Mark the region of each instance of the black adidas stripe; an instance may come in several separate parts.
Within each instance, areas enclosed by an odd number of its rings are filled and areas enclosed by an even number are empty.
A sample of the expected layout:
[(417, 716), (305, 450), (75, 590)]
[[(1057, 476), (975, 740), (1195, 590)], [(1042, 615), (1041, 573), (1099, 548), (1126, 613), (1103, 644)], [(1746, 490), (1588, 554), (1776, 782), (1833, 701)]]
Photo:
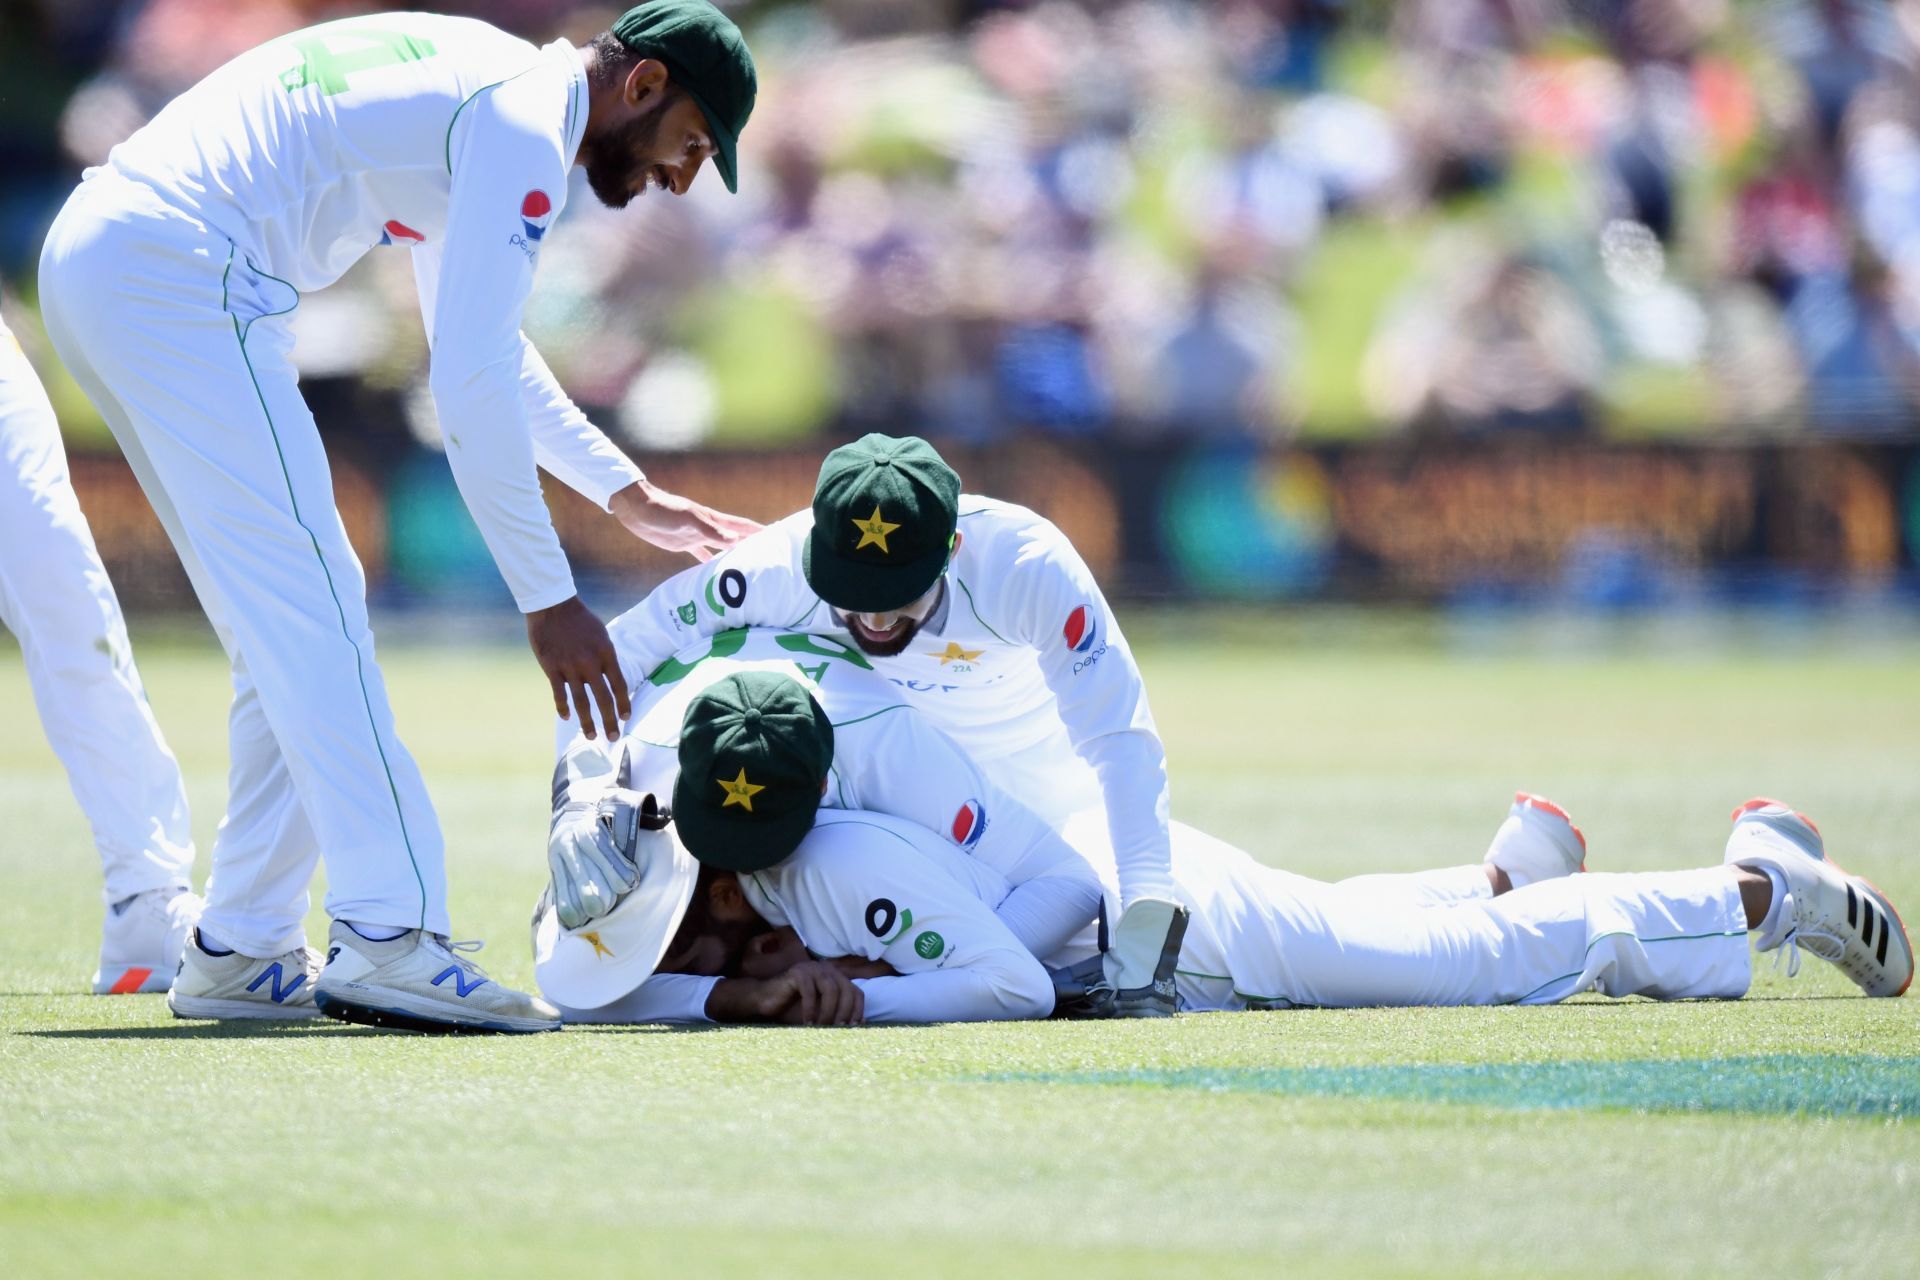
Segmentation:
[(1847, 887), (1847, 920), (1849, 927), (1857, 927), (1857, 900), (1854, 888), (1850, 883)]
[(1864, 921), (1861, 931), (1861, 940), (1863, 945), (1871, 948), (1874, 929), (1875, 917), (1871, 901), (1862, 904), (1862, 912)]

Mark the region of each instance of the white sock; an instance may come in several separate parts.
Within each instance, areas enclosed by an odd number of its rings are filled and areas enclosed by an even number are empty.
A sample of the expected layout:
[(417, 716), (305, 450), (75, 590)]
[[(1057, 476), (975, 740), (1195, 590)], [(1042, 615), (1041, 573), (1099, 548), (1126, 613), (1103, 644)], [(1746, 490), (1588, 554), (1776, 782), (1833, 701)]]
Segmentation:
[(400, 937), (410, 931), (403, 927), (384, 926), (347, 921), (343, 921), (352, 931), (366, 940), (379, 942), (392, 940)]
[(1783, 907), (1788, 895), (1788, 887), (1784, 877), (1779, 871), (1767, 864), (1740, 864), (1747, 869), (1762, 871), (1769, 877), (1772, 890), (1769, 908), (1765, 917), (1754, 931), (1764, 938), (1774, 936), (1780, 925)]

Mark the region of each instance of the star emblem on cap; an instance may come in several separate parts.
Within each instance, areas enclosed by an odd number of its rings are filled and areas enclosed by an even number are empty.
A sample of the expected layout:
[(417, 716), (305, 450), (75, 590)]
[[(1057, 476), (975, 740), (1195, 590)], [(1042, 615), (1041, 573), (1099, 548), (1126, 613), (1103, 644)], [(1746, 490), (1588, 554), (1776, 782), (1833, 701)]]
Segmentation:
[(899, 524), (884, 521), (880, 507), (876, 504), (872, 516), (864, 521), (855, 519), (850, 522), (860, 531), (861, 537), (855, 548), (856, 551), (871, 545), (877, 545), (883, 554), (891, 554), (887, 541), (887, 535), (899, 528)]
[(722, 803), (721, 809), (737, 804), (748, 812), (753, 812), (752, 797), (765, 789), (764, 785), (754, 784), (749, 781), (742, 766), (734, 780), (715, 778), (716, 782), (726, 794), (726, 798)]
[(968, 663), (976, 661), (982, 654), (984, 650), (967, 650), (957, 642), (950, 641), (944, 652), (926, 651), (928, 655), (935, 657), (942, 666), (958, 661)]
[(603, 942), (598, 931), (587, 931), (576, 935), (591, 944), (597, 957), (614, 958), (614, 954)]

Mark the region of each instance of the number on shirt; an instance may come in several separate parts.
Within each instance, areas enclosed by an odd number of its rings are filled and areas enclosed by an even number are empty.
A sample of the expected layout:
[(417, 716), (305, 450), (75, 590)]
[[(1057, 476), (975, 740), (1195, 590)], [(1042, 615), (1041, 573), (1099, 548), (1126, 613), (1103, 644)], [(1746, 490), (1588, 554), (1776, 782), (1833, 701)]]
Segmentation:
[[(780, 647), (791, 652), (846, 662), (869, 671), (873, 670), (872, 664), (855, 649), (828, 637), (818, 637), (797, 633), (785, 633), (775, 636), (775, 643)], [(802, 671), (825, 670), (825, 663), (814, 668), (801, 665)], [(813, 676), (817, 684), (821, 676)]]
[[(784, 633), (775, 636), (774, 641), (780, 648), (798, 655), (811, 655), (827, 660), (811, 666), (796, 657), (795, 666), (817, 684), (823, 680), (830, 662), (839, 661), (872, 671), (872, 665), (857, 650), (826, 637), (815, 637), (797, 633)], [(681, 680), (701, 663), (711, 658), (734, 656), (745, 646), (749, 632), (744, 627), (718, 632), (711, 639), (708, 651), (686, 663), (670, 657), (651, 672), (647, 680), (655, 686), (664, 686)]]
[(736, 628), (716, 633), (711, 639), (708, 652), (684, 663), (671, 657), (662, 662), (648, 677), (650, 683), (659, 686), (675, 683), (689, 674), (701, 663), (711, 658), (732, 656), (744, 646), (748, 635), (746, 628)]
[[(349, 22), (335, 22), (316, 27), (288, 37), (303, 61), (281, 74), (280, 83), (289, 93), (314, 84), (326, 97), (348, 91), (350, 75), (372, 69), (425, 59), (436, 54), (435, 46), (425, 38)], [(335, 46), (339, 43), (353, 46), (343, 51)]]

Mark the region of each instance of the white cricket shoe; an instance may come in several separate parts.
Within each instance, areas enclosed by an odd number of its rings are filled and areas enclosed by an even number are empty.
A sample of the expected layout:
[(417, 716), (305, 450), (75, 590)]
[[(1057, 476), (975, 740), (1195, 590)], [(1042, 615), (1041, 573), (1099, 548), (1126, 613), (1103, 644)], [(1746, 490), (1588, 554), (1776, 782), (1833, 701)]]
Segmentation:
[(1755, 797), (1738, 806), (1729, 816), (1734, 825), (1729, 837), (1724, 863), (1733, 864), (1742, 860), (1742, 851), (1755, 844), (1776, 845), (1782, 840), (1814, 859), (1825, 860), (1824, 841), (1814, 821), (1781, 801), (1765, 797)]
[(1798, 974), (1800, 949), (1836, 965), (1870, 996), (1900, 996), (1910, 987), (1915, 968), (1911, 943), (1892, 903), (1865, 878), (1849, 875), (1824, 856), (1824, 842), (1812, 821), (1779, 801), (1757, 798), (1737, 807), (1724, 861), (1730, 865), (1770, 868), (1787, 882), (1787, 895), (1768, 915), (1773, 927), (1756, 938), (1756, 947), (1764, 952), (1785, 946), (1788, 976)]
[(1543, 797), (1523, 791), (1516, 792), (1510, 812), (1493, 839), (1483, 861), (1505, 873), (1513, 888), (1585, 871), (1586, 839), (1565, 809)]
[(344, 1021), (433, 1032), (483, 1031), (532, 1032), (559, 1030), (561, 1022), (559, 1011), (543, 999), (500, 985), (457, 951), (477, 949), (478, 943), (451, 944), (441, 936), (414, 929), (387, 942), (367, 940), (345, 923), (336, 921), (332, 926), (326, 965), (316, 984), (315, 1000), (322, 1013)]
[(97, 969), (91, 980), (94, 995), (167, 992), (174, 980), (188, 934), (196, 924), (204, 904), (202, 899), (185, 888), (167, 887), (146, 891), (108, 908), (103, 927)]
[(314, 1002), (314, 984), (320, 969), (318, 953), (304, 946), (270, 958), (256, 958), (237, 952), (211, 956), (199, 945), (197, 928), (183, 952), (167, 1003), (171, 1012), (179, 1018), (235, 1020), (289, 1020), (315, 1017), (318, 1012)]

